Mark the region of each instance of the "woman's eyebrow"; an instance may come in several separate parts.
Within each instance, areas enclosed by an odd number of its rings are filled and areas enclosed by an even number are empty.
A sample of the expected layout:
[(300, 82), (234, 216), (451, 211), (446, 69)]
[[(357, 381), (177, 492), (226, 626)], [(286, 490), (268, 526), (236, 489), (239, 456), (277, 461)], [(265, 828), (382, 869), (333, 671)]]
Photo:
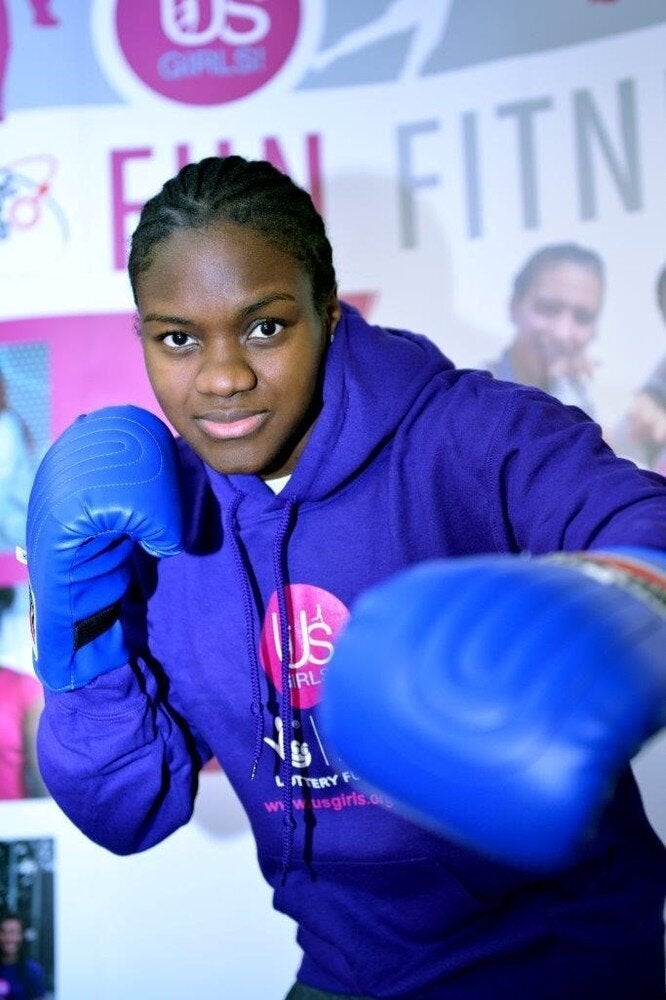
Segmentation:
[(168, 324), (183, 326), (193, 325), (192, 321), (180, 317), (155, 313), (148, 313), (144, 316), (140, 317), (141, 322), (158, 322)]
[(240, 309), (238, 313), (239, 317), (244, 317), (277, 301), (285, 301), (296, 302), (296, 298), (291, 294), (284, 292), (274, 292)]

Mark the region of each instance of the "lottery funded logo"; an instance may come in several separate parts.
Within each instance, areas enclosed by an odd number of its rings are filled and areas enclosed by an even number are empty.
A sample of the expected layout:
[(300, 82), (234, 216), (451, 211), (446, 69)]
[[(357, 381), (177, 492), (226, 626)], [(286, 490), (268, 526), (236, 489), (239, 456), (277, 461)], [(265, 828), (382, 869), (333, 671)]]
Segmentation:
[(301, 0), (151, 0), (117, 0), (115, 14), (115, 31), (122, 56), (132, 71), (147, 88), (165, 98), (188, 105), (205, 106), (218, 105), (243, 98), (262, 88), (278, 74), (289, 58), (298, 38), (301, 25)]
[[(336, 641), (349, 616), (349, 611), (339, 599), (324, 589), (305, 584), (292, 584), (285, 587), (285, 592), (289, 630), (289, 680), (292, 707), (306, 709), (320, 702), (327, 668), (333, 655)], [(268, 604), (260, 638), (260, 663), (278, 691), (282, 692), (282, 641), (280, 616), (277, 597), (274, 592)]]

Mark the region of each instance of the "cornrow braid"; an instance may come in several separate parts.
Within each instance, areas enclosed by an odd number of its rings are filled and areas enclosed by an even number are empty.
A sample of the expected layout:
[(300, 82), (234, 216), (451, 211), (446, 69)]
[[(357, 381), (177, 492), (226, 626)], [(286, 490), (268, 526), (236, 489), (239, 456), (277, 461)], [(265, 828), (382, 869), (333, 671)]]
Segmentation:
[(331, 247), (322, 217), (316, 210), (309, 194), (267, 161), (251, 161), (237, 155), (224, 157), (210, 157), (184, 167), (145, 204), (131, 242), (128, 270), (135, 301), (137, 297), (136, 286), (138, 275), (150, 268), (156, 248), (180, 228), (203, 229), (222, 223), (231, 223), (248, 228), (265, 237), (268, 242), (299, 261), (311, 277), (314, 303), (318, 311), (322, 312), (329, 297), (337, 285)]

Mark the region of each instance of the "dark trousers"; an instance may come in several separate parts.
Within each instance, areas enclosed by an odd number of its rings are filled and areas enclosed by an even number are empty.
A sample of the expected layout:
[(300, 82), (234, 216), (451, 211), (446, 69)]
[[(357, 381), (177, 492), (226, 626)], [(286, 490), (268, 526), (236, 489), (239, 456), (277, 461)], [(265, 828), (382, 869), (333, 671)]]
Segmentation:
[(296, 983), (291, 989), (284, 1000), (372, 1000), (372, 998), (331, 993), (314, 988), (301, 983)]

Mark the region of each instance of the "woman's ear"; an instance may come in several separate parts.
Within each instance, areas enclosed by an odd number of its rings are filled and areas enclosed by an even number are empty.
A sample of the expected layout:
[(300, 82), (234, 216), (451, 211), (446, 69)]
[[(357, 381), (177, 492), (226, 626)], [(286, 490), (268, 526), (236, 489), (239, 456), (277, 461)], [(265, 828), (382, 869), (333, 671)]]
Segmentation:
[(336, 288), (331, 293), (325, 307), (325, 327), (327, 338), (331, 343), (334, 338), (336, 328), (341, 316), (341, 307)]

